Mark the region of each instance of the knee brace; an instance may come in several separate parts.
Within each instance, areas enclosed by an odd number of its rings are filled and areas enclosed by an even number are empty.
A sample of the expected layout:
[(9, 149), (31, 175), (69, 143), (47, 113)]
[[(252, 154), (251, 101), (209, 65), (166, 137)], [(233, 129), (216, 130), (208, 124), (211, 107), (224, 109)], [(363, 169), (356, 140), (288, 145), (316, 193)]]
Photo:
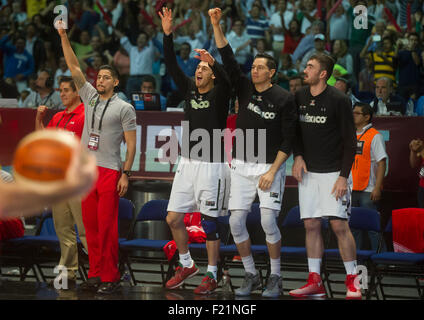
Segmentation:
[(249, 239), (249, 236), (246, 225), (246, 221), (248, 213), (248, 211), (244, 210), (233, 210), (235, 211), (231, 211), (231, 215), (229, 221), (230, 225), (231, 233), (236, 244), (243, 242)]
[(267, 208), (261, 208), (261, 224), (264, 231), (266, 235), (266, 241), (271, 244), (274, 244), (278, 242), (281, 238), (281, 234), (279, 228), (278, 228), (276, 219), (278, 214), (278, 211), (269, 209)]
[(217, 218), (208, 216), (203, 214), (201, 214), (201, 223), (202, 227), (206, 234), (206, 239), (209, 241), (215, 241), (220, 239), (219, 236), (217, 222)]

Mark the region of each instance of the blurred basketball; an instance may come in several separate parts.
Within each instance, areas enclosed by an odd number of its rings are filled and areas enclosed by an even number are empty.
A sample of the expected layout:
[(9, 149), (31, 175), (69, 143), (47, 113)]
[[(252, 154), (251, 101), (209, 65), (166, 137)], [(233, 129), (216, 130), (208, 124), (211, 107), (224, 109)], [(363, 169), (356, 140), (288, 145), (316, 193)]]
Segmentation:
[(47, 129), (30, 133), (20, 141), (15, 152), (13, 163), (15, 179), (20, 182), (29, 185), (39, 187), (53, 185), (56, 183), (60, 183), (65, 179), (68, 168), (71, 162), (73, 151), (78, 147), (79, 143), (78, 139), (68, 132), (63, 130), (51, 129)]

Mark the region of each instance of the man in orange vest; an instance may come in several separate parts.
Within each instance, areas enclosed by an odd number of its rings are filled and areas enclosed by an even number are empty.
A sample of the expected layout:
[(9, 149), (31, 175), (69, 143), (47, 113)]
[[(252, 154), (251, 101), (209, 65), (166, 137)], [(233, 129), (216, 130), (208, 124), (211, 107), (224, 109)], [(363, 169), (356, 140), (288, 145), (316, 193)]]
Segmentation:
[[(387, 154), (385, 150), (385, 144), (382, 136), (377, 130), (372, 127), (373, 110), (369, 104), (361, 103), (357, 102), (354, 106), (353, 115), (357, 136), (357, 148), (354, 162), (351, 170), (352, 188), (352, 207), (363, 207), (378, 210), (378, 202), (380, 201), (386, 167)], [(368, 232), (372, 250), (377, 250), (379, 238), (378, 233), (373, 231)], [(358, 249), (362, 249), (362, 236), (361, 231), (352, 229), (352, 233), (355, 239), (356, 245)]]

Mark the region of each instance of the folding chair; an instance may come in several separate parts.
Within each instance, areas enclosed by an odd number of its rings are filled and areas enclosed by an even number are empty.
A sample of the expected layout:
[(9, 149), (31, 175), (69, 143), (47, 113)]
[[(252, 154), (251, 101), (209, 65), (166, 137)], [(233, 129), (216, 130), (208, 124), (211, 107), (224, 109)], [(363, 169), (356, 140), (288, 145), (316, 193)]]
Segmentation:
[[(380, 217), (379, 213), (375, 210), (361, 207), (351, 207), (351, 215), (349, 221), (349, 227), (361, 231), (374, 231), (380, 233), (380, 240), (377, 252), (372, 250), (356, 250), (357, 263), (359, 265), (364, 265), (369, 270), (372, 255), (378, 252), (381, 246), (382, 236), (381, 234)], [(346, 271), (342, 262), (340, 253), (338, 248), (330, 248), (324, 250), (323, 269), (330, 297), (333, 298), (335, 293), (341, 294), (345, 294), (345, 291), (334, 291), (331, 284), (341, 284), (345, 281), (336, 280), (332, 280), (330, 276), (332, 274), (342, 274)]]
[[(281, 267), (283, 271), (283, 291), (289, 291), (292, 289), (284, 288), (285, 281), (297, 281), (304, 282), (306, 278), (288, 277), (286, 272), (308, 272), (307, 251), (305, 246), (292, 246), (284, 245), (289, 242), (287, 234), (294, 231), (297, 232), (301, 231), (304, 232), (304, 223), (300, 216), (300, 210), (299, 206), (295, 206), (288, 211), (281, 225), (282, 242), (281, 253)], [(323, 235), (325, 239), (325, 232), (328, 227), (327, 219), (321, 219)]]
[[(382, 253), (378, 253), (371, 256), (371, 273), (370, 288), (368, 292), (369, 297), (373, 293), (377, 294), (377, 287), (379, 287), (383, 300), (390, 298), (413, 298), (405, 295), (393, 294), (387, 294), (384, 288), (406, 288), (408, 289), (413, 288), (417, 289), (419, 299), (424, 299), (424, 287), (423, 283), (424, 273), (424, 253), (413, 253), (391, 252), (384, 252)], [(389, 277), (398, 277), (404, 279), (413, 278), (415, 282), (415, 285), (402, 283), (383, 283), (383, 279)], [(392, 233), (392, 217), (385, 228), (385, 232)], [(394, 212), (406, 209), (400, 209), (398, 210), (393, 210), (392, 215)], [(405, 210), (418, 210), (413, 208)], [(417, 209), (423, 211), (424, 213), (424, 209)]]
[[(136, 285), (138, 283), (158, 284), (158, 281), (149, 280), (141, 281), (136, 279), (134, 273), (161, 274), (161, 283), (164, 287), (167, 280), (171, 277), (172, 271), (172, 265), (175, 264), (175, 259), (170, 262), (169, 263), (163, 251), (163, 247), (172, 239), (165, 239), (157, 240), (142, 238), (136, 238), (136, 227), (141, 223), (151, 221), (162, 221), (166, 224), (168, 200), (152, 200), (144, 204), (134, 221), (128, 235), (127, 240), (120, 241), (119, 246), (121, 255), (120, 268), (126, 267), (130, 273), (132, 284)], [(132, 264), (136, 262), (145, 264), (160, 264), (160, 271), (152, 269), (142, 268), (136, 269)], [(156, 256), (149, 256), (145, 253), (154, 253)], [(166, 264), (168, 267), (167, 271), (163, 268)]]

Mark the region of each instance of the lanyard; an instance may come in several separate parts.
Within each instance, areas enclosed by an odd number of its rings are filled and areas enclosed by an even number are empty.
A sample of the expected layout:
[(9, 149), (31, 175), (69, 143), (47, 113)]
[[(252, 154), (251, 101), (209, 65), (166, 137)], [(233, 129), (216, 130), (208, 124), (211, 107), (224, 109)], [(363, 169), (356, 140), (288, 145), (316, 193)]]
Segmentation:
[(365, 130), (357, 140), (360, 141), (360, 140), (367, 131), (373, 127), (371, 126)]
[[(54, 92), (53, 90), (47, 97), (40, 105), (45, 105), (50, 98)], [(36, 98), (36, 104), (39, 104), (37, 103), (38, 101), (38, 95)]]
[[(99, 126), (98, 130), (101, 131), (103, 118), (110, 102), (110, 100), (114, 97), (112, 97), (108, 99), (103, 111), (100, 119)], [(94, 129), (95, 115), (97, 107), (99, 103), (99, 97), (98, 97), (95, 105), (92, 117), (92, 122), (91, 127), (92, 131)]]
[[(67, 126), (70, 121), (75, 114), (73, 112), (63, 128), (64, 129), (66, 129)], [(61, 118), (58, 122), (56, 126), (57, 129), (58, 127), (65, 115), (65, 112), (64, 112)]]

